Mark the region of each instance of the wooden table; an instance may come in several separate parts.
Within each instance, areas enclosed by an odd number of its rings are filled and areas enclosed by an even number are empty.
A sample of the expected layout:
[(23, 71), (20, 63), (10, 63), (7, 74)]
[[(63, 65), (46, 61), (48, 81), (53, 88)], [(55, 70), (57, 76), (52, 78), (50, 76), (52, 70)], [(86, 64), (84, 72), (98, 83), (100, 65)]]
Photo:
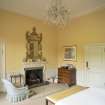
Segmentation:
[(48, 105), (48, 102), (50, 102), (55, 105), (55, 103), (59, 100), (63, 99), (65, 97), (69, 96), (78, 92), (87, 88), (88, 87), (77, 86), (73, 86), (69, 88), (64, 90), (65, 91), (58, 92), (52, 95), (46, 97), (46, 105)]

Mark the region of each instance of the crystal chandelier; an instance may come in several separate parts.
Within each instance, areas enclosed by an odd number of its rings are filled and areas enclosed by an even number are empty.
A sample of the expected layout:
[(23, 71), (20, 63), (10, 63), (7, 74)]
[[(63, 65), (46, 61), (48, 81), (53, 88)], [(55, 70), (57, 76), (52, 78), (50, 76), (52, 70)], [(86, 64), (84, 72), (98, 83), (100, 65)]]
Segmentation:
[(70, 11), (65, 8), (62, 4), (62, 1), (60, 0), (51, 0), (51, 2), (50, 6), (47, 11), (47, 18), (48, 22), (52, 23), (56, 25), (66, 25), (67, 21), (68, 22), (70, 14)]

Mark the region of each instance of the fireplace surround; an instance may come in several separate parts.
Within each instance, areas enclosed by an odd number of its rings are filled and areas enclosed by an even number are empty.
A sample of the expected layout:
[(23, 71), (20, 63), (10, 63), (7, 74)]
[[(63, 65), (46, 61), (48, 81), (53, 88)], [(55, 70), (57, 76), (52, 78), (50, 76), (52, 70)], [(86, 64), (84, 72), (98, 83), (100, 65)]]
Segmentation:
[(46, 79), (46, 62), (40, 61), (36, 61), (38, 62), (25, 62), (24, 65), (24, 71), (25, 81), (25, 85), (29, 85), (27, 86), (32, 87), (43, 85), (45, 83)]

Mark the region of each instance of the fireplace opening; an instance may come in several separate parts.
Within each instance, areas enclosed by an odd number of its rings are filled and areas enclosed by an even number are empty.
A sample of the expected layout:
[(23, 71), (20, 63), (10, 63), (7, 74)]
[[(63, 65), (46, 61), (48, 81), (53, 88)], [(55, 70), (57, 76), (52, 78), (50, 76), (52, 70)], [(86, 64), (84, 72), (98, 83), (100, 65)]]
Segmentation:
[(43, 83), (43, 67), (38, 68), (34, 67), (36, 68), (27, 68), (23, 69), (25, 70), (25, 81), (26, 85), (31, 86), (36, 85), (36, 86), (42, 83)]

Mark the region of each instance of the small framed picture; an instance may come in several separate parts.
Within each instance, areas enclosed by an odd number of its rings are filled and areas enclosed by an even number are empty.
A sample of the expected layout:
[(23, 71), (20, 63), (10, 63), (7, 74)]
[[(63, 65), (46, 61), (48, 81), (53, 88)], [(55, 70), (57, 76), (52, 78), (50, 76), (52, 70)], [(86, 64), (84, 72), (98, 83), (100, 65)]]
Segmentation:
[(65, 46), (64, 49), (64, 60), (66, 61), (67, 60), (76, 61), (76, 45), (72, 45), (74, 46)]

